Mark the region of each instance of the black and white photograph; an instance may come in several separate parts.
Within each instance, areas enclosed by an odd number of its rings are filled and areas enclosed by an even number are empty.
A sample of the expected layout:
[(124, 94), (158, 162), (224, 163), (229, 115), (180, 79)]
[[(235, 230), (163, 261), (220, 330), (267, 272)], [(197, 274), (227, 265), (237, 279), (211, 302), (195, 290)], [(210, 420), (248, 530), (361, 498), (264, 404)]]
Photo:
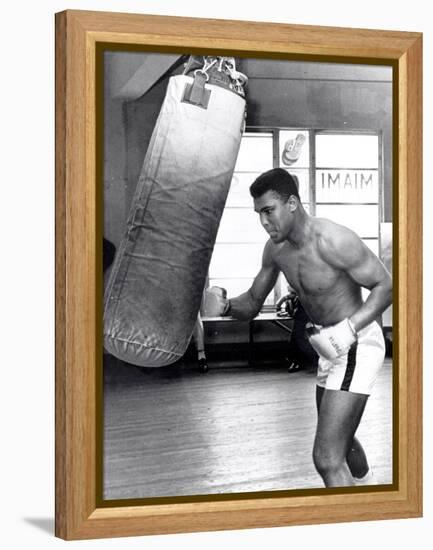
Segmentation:
[(394, 483), (393, 454), (393, 402), (395, 375), (392, 358), (393, 142), (393, 70), (391, 66), (120, 50), (106, 50), (102, 56), (103, 146), (103, 199), (104, 337), (103, 371), (102, 498), (106, 501), (167, 497), (312, 492), (322, 488), (374, 486), (385, 491)]
[(110, 548), (158, 550), (293, 549), (367, 550), (384, 544), (394, 550), (429, 549), (433, 522), (433, 420), (433, 370), (429, 366), (429, 336), (433, 331), (433, 219), (432, 150), (433, 34), (427, 1), (354, 4), (336, 0), (291, 3), (178, 0), (79, 0), (32, 3), (19, 1), (5, 4), (1, 41), (3, 54), (2, 123), (2, 359), (2, 535), (5, 549), (55, 550), (77, 540), (81, 549)]

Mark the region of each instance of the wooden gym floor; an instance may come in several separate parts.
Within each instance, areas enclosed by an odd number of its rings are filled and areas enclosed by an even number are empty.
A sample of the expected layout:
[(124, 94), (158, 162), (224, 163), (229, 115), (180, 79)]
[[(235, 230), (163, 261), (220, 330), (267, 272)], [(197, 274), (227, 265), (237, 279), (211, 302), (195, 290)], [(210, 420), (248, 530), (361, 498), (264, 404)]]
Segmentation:
[[(211, 368), (205, 375), (194, 365), (183, 364), (157, 369), (139, 369), (125, 364), (106, 354), (104, 358), (104, 499), (120, 499), (282, 490), (323, 487), (322, 483), (313, 466), (311, 455), (316, 423), (314, 374), (304, 371), (289, 374), (286, 368), (278, 365), (250, 367)], [(369, 400), (357, 434), (364, 447), (379, 484), (392, 484), (392, 359), (386, 359), (373, 393)]]

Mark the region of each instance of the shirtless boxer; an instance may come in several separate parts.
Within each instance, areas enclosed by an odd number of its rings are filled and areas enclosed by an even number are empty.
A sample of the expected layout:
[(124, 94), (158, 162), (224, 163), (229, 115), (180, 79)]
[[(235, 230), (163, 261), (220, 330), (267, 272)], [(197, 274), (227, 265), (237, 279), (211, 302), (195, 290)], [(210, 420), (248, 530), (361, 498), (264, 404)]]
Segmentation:
[[(277, 168), (260, 175), (250, 187), (255, 210), (259, 214), (261, 223), (271, 239), (265, 244), (261, 268), (249, 291), (229, 300), (221, 300), (221, 313), (245, 320), (255, 318), (281, 272), (296, 292), (311, 321), (307, 326), (310, 342), (319, 355), (316, 396), (318, 419), (313, 451), (314, 464), (327, 487), (374, 483), (363, 448), (355, 436), (369, 395), (383, 362), (385, 347), (382, 331), (377, 321), (383, 311), (392, 303), (392, 287), (390, 275), (384, 266), (352, 230), (328, 220), (309, 216), (302, 206), (295, 181), (286, 170)], [(364, 303), (361, 293), (362, 287), (371, 291)]]

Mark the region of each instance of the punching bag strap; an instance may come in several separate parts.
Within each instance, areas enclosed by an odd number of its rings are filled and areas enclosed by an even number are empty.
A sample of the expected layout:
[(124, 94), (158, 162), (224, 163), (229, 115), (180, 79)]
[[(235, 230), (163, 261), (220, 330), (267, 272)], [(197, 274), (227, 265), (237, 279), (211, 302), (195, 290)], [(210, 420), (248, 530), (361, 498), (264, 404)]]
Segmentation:
[(205, 84), (209, 78), (207, 74), (204, 70), (196, 70), (194, 73), (194, 80), (192, 84), (188, 84), (186, 85), (182, 99), (182, 102), (189, 103), (202, 108), (207, 109), (211, 92), (211, 91), (205, 88)]
[(207, 109), (211, 92), (210, 88), (205, 84), (219, 86), (231, 91), (245, 98), (245, 89), (248, 79), (244, 74), (236, 70), (236, 63), (234, 58), (230, 57), (208, 56), (190, 56), (189, 60), (185, 63), (184, 75), (193, 77), (193, 84), (187, 84), (181, 101), (188, 103)]

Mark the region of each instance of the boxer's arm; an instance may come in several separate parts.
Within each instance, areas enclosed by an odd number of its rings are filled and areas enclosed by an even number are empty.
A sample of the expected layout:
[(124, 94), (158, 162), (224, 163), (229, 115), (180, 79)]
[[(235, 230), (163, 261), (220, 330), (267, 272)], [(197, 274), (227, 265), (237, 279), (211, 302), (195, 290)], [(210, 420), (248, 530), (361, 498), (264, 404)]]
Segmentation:
[(392, 283), (390, 274), (379, 259), (362, 241), (353, 231), (338, 225), (337, 229), (324, 239), (324, 251), (327, 261), (333, 266), (345, 271), (357, 284), (371, 291), (366, 301), (355, 313), (349, 317), (355, 331), (359, 331), (377, 318), (392, 303)]
[(225, 315), (230, 315), (240, 320), (249, 320), (254, 318), (259, 312), (265, 300), (269, 293), (275, 285), (280, 271), (273, 261), (271, 248), (273, 243), (268, 242), (264, 250), (261, 269), (255, 278), (252, 285), (248, 291), (236, 297), (229, 300), (229, 306)]

